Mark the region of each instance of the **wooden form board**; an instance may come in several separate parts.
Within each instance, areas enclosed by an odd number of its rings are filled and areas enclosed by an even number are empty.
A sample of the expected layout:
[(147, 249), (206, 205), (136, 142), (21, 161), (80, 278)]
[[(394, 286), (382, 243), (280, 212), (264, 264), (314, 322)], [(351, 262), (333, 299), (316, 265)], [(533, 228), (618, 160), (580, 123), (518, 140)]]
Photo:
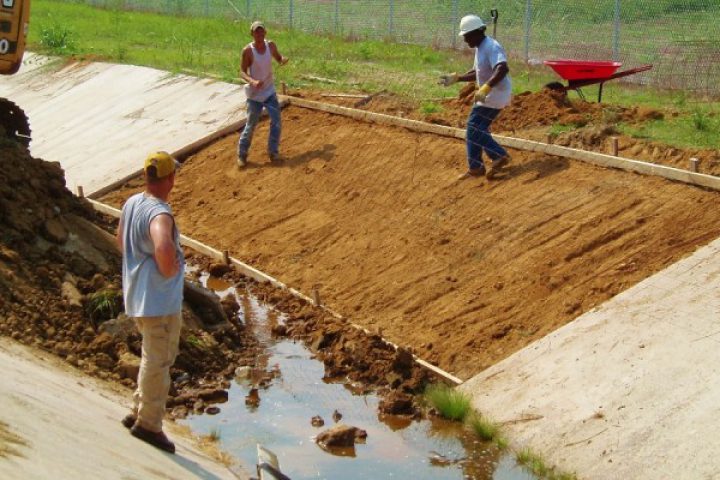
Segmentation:
[[(720, 177), (704, 174), (676, 168), (594, 152), (510, 137), (493, 135), (497, 142), (504, 146), (520, 150), (539, 152), (554, 156), (563, 157), (586, 162), (602, 167), (620, 169), (646, 175), (658, 176), (671, 180), (720, 191)], [(465, 129), (439, 125), (382, 114), (317, 102), (295, 97), (287, 96), (282, 99), (285, 99), (292, 105), (344, 116), (362, 121), (406, 128), (414, 131), (430, 133), (465, 140)]]

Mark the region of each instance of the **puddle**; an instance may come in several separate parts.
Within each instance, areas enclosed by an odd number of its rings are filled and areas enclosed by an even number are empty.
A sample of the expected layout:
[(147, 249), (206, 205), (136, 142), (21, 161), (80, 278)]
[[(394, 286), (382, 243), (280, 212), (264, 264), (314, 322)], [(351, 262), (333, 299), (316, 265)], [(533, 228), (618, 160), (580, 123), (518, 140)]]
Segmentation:
[[(411, 421), (396, 417), (379, 418), (377, 411), (378, 396), (353, 394), (353, 386), (323, 382), (324, 367), (303, 345), (284, 338), (272, 339), (269, 326), (283, 321), (282, 316), (260, 304), (252, 295), (244, 291), (235, 292), (231, 286), (221, 280), (202, 276), (201, 280), (221, 295), (235, 293), (241, 308), (239, 313), (266, 348), (266, 355), (258, 358), (248, 379), (235, 379), (229, 391), (229, 402), (219, 405), (221, 411), (216, 415), (193, 416), (183, 421), (201, 435), (220, 430), (221, 447), (253, 471), (257, 461), (257, 443), (265, 446), (278, 456), (282, 472), (294, 479), (312, 478), (345, 480), (375, 478), (424, 479), (481, 479), (526, 480), (536, 478), (517, 465), (513, 456), (499, 451), (494, 445), (482, 442), (455, 423), (442, 420)], [(333, 415), (336, 411), (342, 415), (340, 422), (363, 429), (369, 434), (364, 444), (331, 453), (320, 448), (313, 440), (316, 435), (335, 424)], [(324, 421), (324, 427), (314, 427), (310, 420), (318, 414)], [(257, 396), (252, 391), (257, 386)]]

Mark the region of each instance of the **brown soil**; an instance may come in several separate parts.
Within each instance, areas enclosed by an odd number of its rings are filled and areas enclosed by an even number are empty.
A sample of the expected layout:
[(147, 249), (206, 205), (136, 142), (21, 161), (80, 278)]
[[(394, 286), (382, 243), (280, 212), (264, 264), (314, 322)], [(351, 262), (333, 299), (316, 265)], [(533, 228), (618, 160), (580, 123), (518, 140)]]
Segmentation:
[[(720, 151), (709, 149), (682, 149), (660, 143), (630, 137), (619, 133), (614, 126), (619, 122), (637, 124), (675, 114), (644, 107), (624, 107), (580, 100), (573, 92), (568, 96), (556, 91), (544, 89), (539, 92), (524, 92), (514, 96), (511, 105), (504, 109), (493, 123), (492, 128), (497, 134), (545, 142), (549, 140), (557, 144), (585, 150), (610, 153), (612, 136), (619, 138), (619, 155), (623, 157), (687, 169), (691, 158), (698, 158), (700, 162), (699, 173), (720, 175)], [(290, 91), (292, 95), (329, 103), (459, 128), (465, 128), (474, 90), (474, 84), (468, 84), (461, 89), (457, 98), (450, 98), (438, 101), (442, 108), (439, 112), (425, 114), (417, 104), (386, 93), (375, 95), (368, 99), (333, 97), (324, 96), (320, 93)], [(571, 131), (559, 134), (552, 134), (550, 128), (554, 125), (564, 125), (574, 127)]]
[[(124, 361), (128, 354), (139, 358), (142, 339), (133, 328), (126, 337), (103, 331), (103, 324), (107, 319), (89, 309), (89, 300), (96, 292), (112, 291), (121, 308), (120, 277), (120, 258), (112, 238), (95, 224), (114, 229), (113, 221), (100, 216), (85, 202), (72, 195), (65, 187), (63, 172), (59, 165), (35, 159), (15, 143), (0, 141), (0, 295), (0, 334), (53, 353), (88, 374), (134, 388), (135, 377)], [(369, 336), (336, 319), (326, 311), (306, 304), (271, 286), (259, 284), (228, 267), (221, 269), (206, 257), (187, 250), (185, 258), (201, 272), (222, 270), (222, 278), (287, 314), (286, 324), (274, 329), (278, 335), (288, 335), (305, 341), (327, 365), (327, 380), (353, 380), (365, 391), (381, 387), (412, 393), (421, 391), (428, 378), (425, 371), (412, 363), (408, 352), (398, 351), (375, 336)], [(236, 367), (249, 364), (256, 371), (259, 387), (267, 387), (277, 373), (262, 360), (268, 357), (261, 354), (264, 349), (244, 323), (236, 320), (237, 304), (226, 299), (221, 303), (232, 322), (222, 327), (213, 316), (196, 305), (184, 305), (184, 322), (178, 358), (171, 370), (173, 381), (168, 406), (174, 417), (183, 417), (192, 412), (201, 413), (211, 404), (225, 401)]]
[[(306, 293), (317, 287), (326, 304), (358, 324), (381, 331), (385, 337), (464, 379), (502, 359), (719, 236), (720, 212), (713, 208), (719, 194), (656, 178), (641, 176), (534, 153), (512, 151), (514, 162), (497, 182), (479, 179), (458, 183), (454, 180), (464, 167), (464, 142), (385, 126), (354, 122), (345, 118), (289, 106), (284, 112), (283, 151), (287, 158), (283, 165), (271, 165), (263, 152), (268, 125), (259, 126), (248, 167), (240, 172), (234, 163), (237, 134), (221, 140), (190, 158), (179, 174), (172, 202), (183, 232), (246, 261)], [(103, 199), (118, 206), (135, 188), (131, 185)]]

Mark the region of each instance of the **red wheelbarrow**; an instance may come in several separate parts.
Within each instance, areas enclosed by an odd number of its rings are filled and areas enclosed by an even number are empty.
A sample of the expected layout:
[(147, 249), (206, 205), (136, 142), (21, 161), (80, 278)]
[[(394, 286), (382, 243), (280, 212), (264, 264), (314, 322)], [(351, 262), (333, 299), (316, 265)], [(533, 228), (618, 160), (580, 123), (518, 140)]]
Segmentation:
[(606, 61), (589, 61), (579, 60), (560, 59), (556, 60), (545, 60), (544, 64), (550, 66), (559, 76), (568, 81), (568, 85), (566, 86), (558, 82), (553, 82), (546, 87), (556, 90), (560, 90), (566, 92), (571, 89), (577, 91), (581, 98), (585, 98), (580, 88), (584, 86), (599, 84), (598, 102), (601, 101), (603, 85), (606, 81), (624, 77), (652, 69), (652, 64), (643, 65), (639, 67), (627, 70), (616, 72), (618, 68), (622, 65), (620, 62)]

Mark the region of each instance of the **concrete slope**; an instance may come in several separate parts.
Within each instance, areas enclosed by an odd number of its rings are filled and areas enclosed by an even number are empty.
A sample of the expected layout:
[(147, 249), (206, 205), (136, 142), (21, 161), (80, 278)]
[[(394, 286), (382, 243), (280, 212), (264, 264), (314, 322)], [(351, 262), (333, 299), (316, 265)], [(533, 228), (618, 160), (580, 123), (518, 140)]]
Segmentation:
[(0, 384), (0, 478), (7, 480), (44, 479), (139, 479), (202, 479), (211, 480), (249, 478), (241, 472), (233, 472), (197, 450), (192, 443), (168, 426), (170, 435), (177, 447), (176, 455), (167, 454), (132, 437), (119, 421), (127, 412), (130, 394), (123, 396), (106, 385), (79, 373), (57, 359), (42, 352), (32, 350), (6, 338), (0, 338), (0, 369), (3, 373), (3, 380)]
[(88, 194), (138, 170), (142, 160), (151, 150), (160, 149), (174, 151), (245, 117), (245, 97), (241, 86), (182, 75), (174, 75), (151, 68), (101, 63), (76, 63), (66, 64), (37, 55), (28, 54), (19, 73), (0, 81), (0, 95), (17, 103), (29, 115), (32, 132), (31, 152), (34, 156), (50, 161), (59, 161), (65, 170), (68, 187), (73, 190), (80, 184)]
[(492, 419), (503, 422), (513, 443), (539, 453), (551, 463), (577, 473), (580, 478), (605, 479), (697, 479), (720, 478), (720, 441), (716, 438), (720, 427), (720, 275), (720, 239), (655, 275), (469, 380), (460, 388), (472, 394), (474, 405)]

